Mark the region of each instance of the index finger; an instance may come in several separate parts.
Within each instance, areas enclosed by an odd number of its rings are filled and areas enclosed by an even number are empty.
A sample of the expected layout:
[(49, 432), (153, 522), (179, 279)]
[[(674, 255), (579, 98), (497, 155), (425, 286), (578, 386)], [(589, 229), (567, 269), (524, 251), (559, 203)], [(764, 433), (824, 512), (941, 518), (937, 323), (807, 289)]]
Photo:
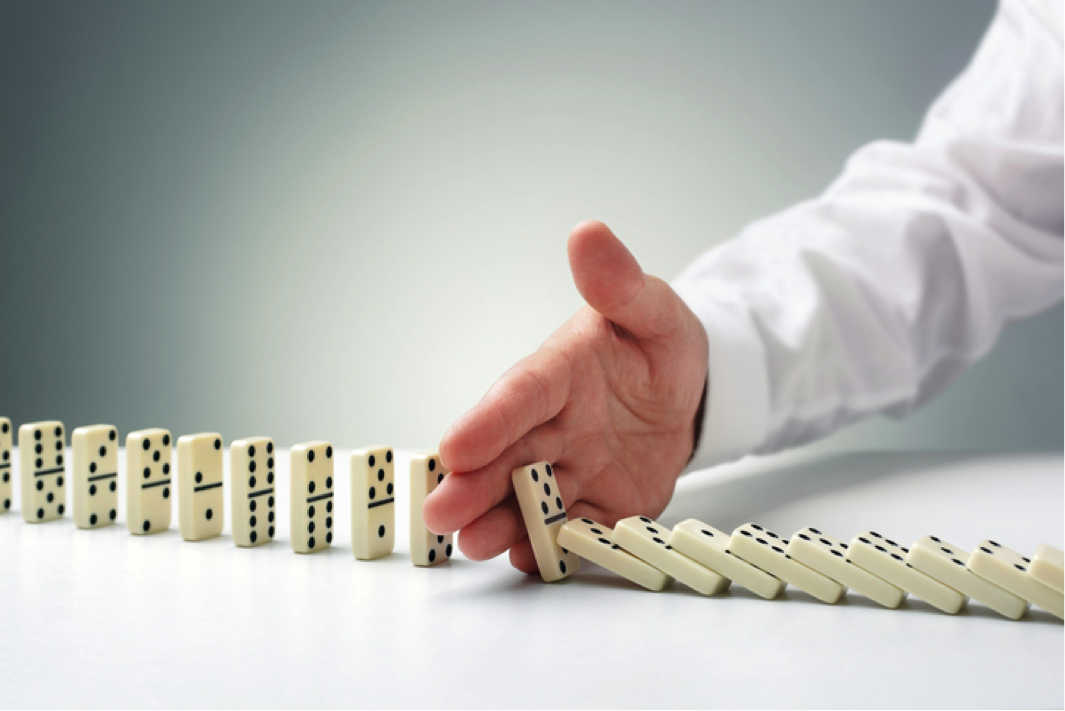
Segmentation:
[(533, 428), (555, 417), (562, 409), (569, 394), (571, 371), (565, 356), (558, 352), (542, 347), (508, 370), (489, 390), (477, 405), (459, 418), (448, 430), (439, 445), (439, 453), (443, 464), (452, 472), (465, 472), (477, 470), (488, 465)]

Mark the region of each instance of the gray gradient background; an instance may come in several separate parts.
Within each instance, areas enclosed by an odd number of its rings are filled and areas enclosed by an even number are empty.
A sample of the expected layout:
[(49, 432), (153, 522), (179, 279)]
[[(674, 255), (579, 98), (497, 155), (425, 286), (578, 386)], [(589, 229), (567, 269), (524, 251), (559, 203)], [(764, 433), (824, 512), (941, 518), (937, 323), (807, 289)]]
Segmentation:
[[(836, 2), (329, 3), (0, 3), (0, 300), (4, 335), (0, 355), (0, 412), (19, 422), (58, 417), (70, 427), (104, 421), (128, 430), (159, 425), (180, 433), (217, 429), (227, 438), (271, 434), (283, 445), (320, 437), (346, 447), (381, 441), (401, 447), (428, 447), (509, 365), (532, 350), (581, 305), (564, 259), (567, 231), (582, 218), (602, 218), (628, 243), (648, 272), (671, 278), (701, 251), (735, 234), (744, 224), (820, 192), (855, 148), (875, 138), (912, 138), (927, 105), (966, 63), (993, 14), (991, 1)], [(938, 400), (903, 422), (871, 420), (829, 439), (822, 447), (1063, 449), (1063, 316), (1061, 306), (1007, 330), (995, 351)]]

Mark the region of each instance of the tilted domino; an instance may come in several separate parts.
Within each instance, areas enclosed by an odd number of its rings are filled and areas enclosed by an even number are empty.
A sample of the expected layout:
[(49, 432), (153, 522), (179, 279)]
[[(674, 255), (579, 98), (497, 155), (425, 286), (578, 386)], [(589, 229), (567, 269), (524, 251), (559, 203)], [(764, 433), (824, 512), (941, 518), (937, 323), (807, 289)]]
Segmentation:
[(580, 566), (580, 558), (559, 545), (557, 541), (558, 532), (567, 521), (566, 511), (552, 466), (547, 462), (541, 462), (513, 469), (511, 478), (540, 573), (544, 581), (552, 582), (565, 578), (577, 571)]
[(1035, 580), (1049, 587), (1059, 593), (1065, 592), (1065, 575), (1062, 570), (1065, 566), (1065, 552), (1046, 544), (1039, 544), (1028, 568), (1029, 575)]
[(613, 529), (586, 518), (569, 520), (560, 528), (557, 540), (558, 545), (631, 581), (653, 591), (661, 591), (673, 583), (673, 578), (626, 551), (612, 541)]
[(435, 534), (425, 526), (422, 511), (425, 499), (449, 474), (440, 461), (437, 452), (429, 452), (412, 456), (410, 464), (409, 532), (410, 544), (410, 559), (413, 565), (420, 567), (433, 566), (450, 560), (453, 548), (453, 534)]

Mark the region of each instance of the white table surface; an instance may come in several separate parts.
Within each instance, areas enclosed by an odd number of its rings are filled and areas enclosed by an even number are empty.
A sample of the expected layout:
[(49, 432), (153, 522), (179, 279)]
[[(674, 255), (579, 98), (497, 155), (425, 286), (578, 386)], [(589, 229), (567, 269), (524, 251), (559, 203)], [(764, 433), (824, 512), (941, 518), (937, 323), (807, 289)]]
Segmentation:
[[(913, 599), (889, 611), (852, 592), (837, 605), (827, 606), (792, 588), (775, 601), (765, 601), (738, 587), (710, 599), (679, 585), (663, 593), (646, 592), (586, 562), (578, 575), (552, 586), (511, 570), (505, 556), (484, 564), (457, 558), (439, 568), (415, 569), (407, 559), (406, 455), (397, 452), (397, 544), (393, 557), (373, 562), (355, 562), (350, 547), (347, 452), (337, 452), (337, 537), (330, 551), (298, 556), (287, 545), (287, 456), (279, 456), (279, 539), (264, 548), (238, 549), (227, 535), (195, 544), (180, 540), (175, 507), (172, 530), (143, 538), (126, 533), (122, 499), (118, 525), (94, 531), (78, 531), (70, 520), (26, 525), (17, 510), (0, 517), (0, 701), (3, 707), (292, 707), (780, 707), (1063, 707), (1063, 625), (1039, 609), (1015, 623), (975, 603), (954, 617)], [(931, 532), (967, 549), (989, 536), (1028, 555), (1042, 541), (1062, 548), (1064, 508), (1062, 455), (824, 454), (801, 453), (745, 462), (685, 477), (661, 522), (670, 525), (693, 516), (727, 531), (751, 519), (785, 535), (810, 524), (844, 540), (871, 527), (905, 544)]]

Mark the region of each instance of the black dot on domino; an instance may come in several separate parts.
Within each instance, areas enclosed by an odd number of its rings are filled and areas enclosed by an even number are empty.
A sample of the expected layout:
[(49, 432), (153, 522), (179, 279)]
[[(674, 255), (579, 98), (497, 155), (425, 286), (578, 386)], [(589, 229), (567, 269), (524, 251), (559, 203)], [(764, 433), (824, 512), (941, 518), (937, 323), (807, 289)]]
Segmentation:
[(375, 487), (371, 486), (369, 489), (368, 494), (368, 498), (372, 500), (376, 497), (376, 492)]
[(205, 510), (205, 515), (207, 520), (211, 520), (213, 516), (213, 510), (209, 508)]
[(537, 469), (531, 469), (530, 472), (531, 477), (534, 482), (538, 482), (539, 480), (539, 476), (536, 470)]
[(94, 496), (96, 494), (97, 488), (95, 484), (91, 484), (89, 488), (89, 492), (90, 496)]
[(106, 456), (107, 449), (105, 445), (101, 445), (99, 449), (99, 456), (102, 457)]
[(37, 517), (38, 519), (42, 519), (44, 515), (44, 510), (42, 509), (38, 509), (37, 513)]
[(437, 542), (439, 543), (443, 543), (444, 541), (444, 536), (442, 535), (438, 535), (437, 538)]
[(222, 445), (221, 440), (217, 438), (216, 438), (214, 442), (214, 447), (216, 450), (220, 450)]
[(330, 500), (326, 502), (326, 509), (327, 513), (331, 513), (333, 510), (333, 502)]
[(315, 483), (312, 481), (308, 483), (308, 489), (309, 493), (314, 493), (315, 489)]
[(56, 485), (60, 487), (62, 487), (64, 481), (62, 476), (58, 476), (60, 477), (57, 477)]
[(164, 487), (163, 492), (162, 491), (164, 500), (165, 499), (169, 499), (170, 493), (170, 491), (168, 487)]
[(436, 466), (436, 462), (434, 458), (430, 458), (428, 464), (428, 468), (430, 472), (436, 471), (435, 470)]
[(549, 512), (549, 508), (546, 502), (541, 502), (541, 509), (546, 516)]
[(315, 540), (313, 536), (308, 538), (308, 548), (314, 548), (315, 546)]
[(255, 461), (250, 461), (249, 464), (249, 472), (254, 473), (256, 470), (257, 466)]
[(154, 462), (159, 462), (161, 458), (161, 453), (158, 449), (157, 451), (153, 452), (152, 458)]
[(313, 517), (315, 514), (315, 508), (313, 505), (308, 507), (308, 517)]
[(142, 525), (142, 529), (145, 533), (149, 531), (150, 529), (150, 522), (149, 520), (145, 520)]
[(143, 477), (146, 479), (150, 477), (150, 469), (149, 467), (145, 467), (143, 471)]
[(197, 472), (195, 476), (195, 480), (197, 484), (202, 483), (203, 477), (203, 476), (202, 472)]
[(266, 448), (267, 453), (269, 454), (273, 452), (273, 444), (272, 442), (268, 442)]
[(607, 539), (601, 537), (596, 540), (605, 545), (609, 546), (611, 545), (611, 541)]
[(385, 473), (383, 469), (378, 469), (378, 471), (377, 475), (378, 481), (384, 481)]
[(327, 543), (331, 543), (333, 536), (332, 532), (327, 532), (326, 537), (326, 541)]
[(275, 534), (275, 530), (273, 526), (270, 526), (268, 530), (268, 537), (273, 538)]
[(115, 509), (111, 509), (109, 515), (110, 520), (113, 521), (116, 519), (117, 513)]
[(164, 474), (169, 474), (170, 472), (170, 464), (166, 462), (163, 466), (162, 470)]
[(326, 485), (327, 489), (331, 489), (333, 485), (333, 482), (332, 477), (327, 477), (326, 481)]
[(384, 525), (380, 525), (378, 529), (378, 535), (381, 539), (382, 538), (384, 537), (386, 533), (386, 529)]
[(146, 439), (143, 440), (142, 445), (142, 449), (146, 451), (150, 449), (150, 440), (146, 438)]
[(438, 484), (442, 482), (445, 474), (441, 473), (438, 475), (437, 484)]
[(315, 454), (313, 450), (308, 450), (307, 454), (307, 458), (308, 462), (313, 462)]
[(257, 509), (257, 504), (255, 500), (254, 499), (249, 502), (249, 510), (253, 512)]
[(165, 446), (169, 446), (170, 444), (170, 435), (166, 433), (163, 437), (163, 445)]
[(89, 471), (91, 473), (95, 473), (97, 469), (96, 463), (95, 462), (91, 463), (90, 462)]
[(49, 492), (47, 495), (47, 502), (50, 503), (54, 502), (55, 497), (53, 492)]
[(451, 557), (452, 553), (452, 545), (449, 543), (446, 547), (445, 551), (445, 555), (449, 558)]
[(327, 528), (331, 528), (333, 523), (333, 521), (331, 517), (327, 517), (325, 522), (327, 527)]
[(436, 555), (435, 549), (431, 549), (429, 552), (428, 557), (429, 562), (431, 563), (435, 561)]
[(561, 573), (565, 574), (567, 569), (565, 563), (565, 561), (561, 560), (559, 562), (559, 568)]
[(393, 485), (390, 481), (387, 486), (387, 491), (388, 495), (392, 495), (394, 491), (394, 489)]
[(254, 515), (250, 517), (249, 522), (249, 526), (251, 527), (255, 527), (257, 523), (257, 519)]
[(36, 487), (38, 491), (39, 491), (43, 490), (44, 486), (43, 480), (38, 479), (36, 483)]
[(252, 531), (249, 536), (250, 542), (255, 543), (257, 539), (257, 533), (254, 531)]
[(307, 527), (308, 533), (313, 533), (315, 529), (315, 524), (312, 520), (312, 522), (309, 522)]
[(559, 510), (563, 510), (563, 505), (562, 501), (560, 497), (556, 497), (556, 506)]
[(97, 518), (96, 514), (92, 514), (90, 517), (90, 525), (91, 525), (95, 526), (97, 522)]
[(254, 445), (250, 445), (248, 448), (248, 456), (250, 457), (254, 457), (256, 452), (255, 447)]
[(326, 448), (326, 456), (327, 458), (331, 458), (333, 453), (332, 447), (330, 446)]

